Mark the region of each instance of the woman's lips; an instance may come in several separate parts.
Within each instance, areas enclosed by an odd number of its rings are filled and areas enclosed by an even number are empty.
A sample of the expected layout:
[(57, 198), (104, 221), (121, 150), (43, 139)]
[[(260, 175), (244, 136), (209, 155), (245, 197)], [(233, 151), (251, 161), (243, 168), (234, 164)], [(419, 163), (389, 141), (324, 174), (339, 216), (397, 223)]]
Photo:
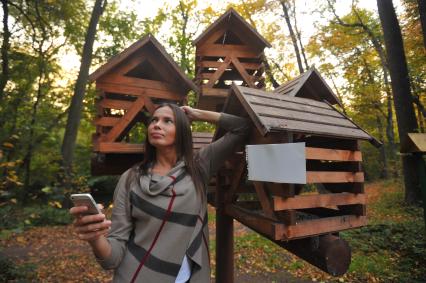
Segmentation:
[(162, 138), (162, 135), (159, 133), (152, 133), (150, 134), (151, 138), (157, 139), (158, 138)]

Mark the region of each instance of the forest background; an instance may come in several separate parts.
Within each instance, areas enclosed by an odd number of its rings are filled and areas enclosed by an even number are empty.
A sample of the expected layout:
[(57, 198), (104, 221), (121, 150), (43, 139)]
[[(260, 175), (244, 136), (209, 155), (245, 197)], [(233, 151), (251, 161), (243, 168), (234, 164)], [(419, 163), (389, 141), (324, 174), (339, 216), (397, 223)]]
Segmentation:
[[(95, 129), (92, 121), (96, 118), (95, 101), (95, 84), (86, 84), (84, 77), (81, 118), (70, 114), (70, 105), (77, 88), (76, 84), (82, 64), (88, 39), (86, 35), (97, 4), (99, 20), (95, 26), (93, 48), (89, 62), (90, 73), (147, 33), (153, 34), (165, 47), (185, 73), (192, 79), (194, 75), (195, 50), (192, 41), (231, 6), (273, 45), (265, 51), (269, 70), (266, 74), (267, 89), (272, 90), (278, 85), (290, 80), (314, 65), (343, 103), (340, 110), (384, 144), (379, 150), (367, 143), (362, 143), (363, 163), (367, 182), (393, 179), (400, 183), (403, 175), (398, 129), (383, 32), (375, 1), (314, 1), (292, 0), (200, 1), (192, 0), (170, 1), (156, 1), (153, 6), (140, 0), (72, 0), (2, 0), (1, 50), (2, 71), (0, 81), (0, 207), (3, 216), (17, 208), (36, 204), (59, 208), (63, 206), (70, 192), (93, 192), (103, 199), (110, 199), (116, 182), (116, 176), (90, 176), (91, 140)], [(410, 85), (410, 98), (418, 127), (415, 131), (424, 132), (425, 126), (426, 56), (418, 3), (425, 1), (402, 0), (394, 2), (403, 40)], [(64, 137), (68, 122), (73, 119), (79, 121), (78, 134), (70, 168), (64, 167), (63, 157)], [(408, 204), (416, 204), (420, 200), (418, 191), (411, 198), (404, 195)], [(142, 128), (131, 133), (142, 142), (144, 137)], [(195, 124), (194, 129), (212, 129), (204, 124)], [(192, 97), (190, 105), (196, 100)]]

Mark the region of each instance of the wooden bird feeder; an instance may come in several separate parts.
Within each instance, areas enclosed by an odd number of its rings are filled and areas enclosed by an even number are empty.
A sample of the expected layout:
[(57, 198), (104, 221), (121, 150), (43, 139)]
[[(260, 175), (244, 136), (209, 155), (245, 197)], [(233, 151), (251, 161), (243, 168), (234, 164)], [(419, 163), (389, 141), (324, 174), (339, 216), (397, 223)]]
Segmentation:
[[(223, 112), (250, 118), (254, 126), (247, 144), (269, 144), (302, 142), (306, 143), (306, 185), (248, 181), (246, 159), (242, 150), (229, 159), (217, 178), (218, 185), (214, 204), (223, 215), (235, 219), (329, 273), (336, 275), (345, 274), (350, 262), (350, 248), (343, 240), (331, 235), (341, 231), (367, 225), (366, 210), (366, 197), (364, 193), (364, 174), (362, 170), (362, 155), (358, 144), (358, 140), (368, 140), (375, 144), (379, 144), (375, 139), (355, 124), (347, 117), (338, 111), (329, 102), (294, 96), (239, 86), (233, 84)], [(317, 242), (326, 247), (315, 252), (307, 242), (298, 242), (299, 239), (312, 239), (317, 236)], [(222, 231), (217, 234), (219, 242), (228, 242), (225, 230), (232, 230), (232, 223), (225, 228), (217, 227)], [(316, 89), (317, 93), (328, 92), (323, 86)], [(214, 139), (218, 139), (223, 134), (219, 128)], [(310, 89), (302, 83), (297, 87), (301, 90)], [(216, 261), (226, 261), (226, 255)], [(330, 249), (334, 251), (335, 255), (331, 256)], [(309, 81), (304, 77), (305, 85)], [(223, 276), (221, 280), (229, 280)]]
[[(142, 159), (144, 148), (142, 140), (132, 140), (135, 136), (141, 138), (143, 128), (148, 120), (149, 114), (155, 109), (155, 105), (164, 102), (172, 102), (182, 105), (186, 102), (187, 93), (191, 90), (197, 92), (198, 90), (194, 83), (190, 81), (157, 40), (151, 35), (147, 35), (114, 57), (90, 75), (89, 80), (96, 82), (97, 96), (96, 104), (97, 112), (97, 117), (94, 122), (96, 126), (96, 132), (93, 137), (94, 155), (92, 159), (92, 175), (120, 174)], [(139, 132), (133, 130), (139, 128)]]
[(211, 25), (197, 38), (193, 42), (196, 47), (196, 74), (195, 79), (196, 83), (200, 88), (200, 95), (198, 98), (197, 107), (203, 109), (219, 111), (223, 105), (233, 81), (237, 81), (244, 86), (255, 88), (263, 88), (265, 84), (264, 81), (264, 65), (263, 67), (264, 47), (272, 47), (259, 33), (238, 14), (235, 10), (231, 8)]

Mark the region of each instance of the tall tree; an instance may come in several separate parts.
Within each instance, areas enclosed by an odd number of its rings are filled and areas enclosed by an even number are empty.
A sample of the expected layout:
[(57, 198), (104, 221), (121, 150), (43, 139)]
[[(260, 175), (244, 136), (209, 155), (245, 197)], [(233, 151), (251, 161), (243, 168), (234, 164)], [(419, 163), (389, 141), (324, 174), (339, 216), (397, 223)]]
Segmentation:
[[(379, 15), (383, 31), (385, 44), (387, 55), (387, 60), (392, 81), (391, 83), (400, 139), (401, 144), (408, 142), (408, 133), (418, 131), (418, 127), (411, 96), (411, 91), (408, 71), (400, 28), (393, 4), (391, 0), (377, 0)], [(420, 157), (413, 155), (402, 155), (402, 160), (405, 189), (405, 201), (409, 204), (415, 204), (420, 198), (420, 181), (417, 172), (417, 167)]]
[(63, 166), (66, 174), (69, 175), (70, 173), (73, 157), (78, 130), (81, 118), (81, 114), (87, 81), (92, 58), (93, 45), (99, 20), (107, 4), (107, 0), (96, 0), (92, 12), (91, 17), (87, 31), (83, 48), (82, 57), (79, 74), (75, 85), (74, 92), (69, 110), (67, 122), (62, 145)]
[(8, 1), (6, 0), (1, 0), (3, 11), (3, 42), (1, 47), (2, 69), (2, 73), (0, 77), (0, 102), (1, 102), (4, 95), (5, 88), (8, 80), (9, 78), (9, 62), (8, 53), (10, 48), (10, 44), (9, 40), (10, 38), (10, 34), (8, 22), (9, 14), (8, 5)]
[(418, 7), (420, 18), (422, 28), (423, 36), (424, 47), (426, 48), (426, 0), (417, 0), (418, 4)]
[(299, 49), (296, 36), (293, 30), (293, 28), (290, 20), (289, 11), (289, 4), (288, 0), (280, 0), (281, 5), (283, 10), (285, 20), (287, 24), (292, 41), (295, 52), (299, 70), (300, 73), (303, 73), (304, 71), (301, 58)]

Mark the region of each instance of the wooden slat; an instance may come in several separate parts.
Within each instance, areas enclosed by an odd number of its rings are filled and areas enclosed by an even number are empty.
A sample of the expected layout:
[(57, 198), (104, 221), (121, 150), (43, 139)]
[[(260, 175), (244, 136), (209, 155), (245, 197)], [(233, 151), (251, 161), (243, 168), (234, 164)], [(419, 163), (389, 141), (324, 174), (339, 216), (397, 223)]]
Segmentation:
[(347, 216), (341, 216), (325, 218), (316, 219), (302, 222), (292, 226), (279, 228), (285, 228), (281, 231), (282, 235), (281, 239), (293, 239), (324, 234), (331, 233), (354, 228), (364, 226), (367, 224), (367, 218), (363, 216), (345, 215)]
[[(200, 61), (202, 62), (198, 62), (197, 65), (198, 66), (202, 68), (218, 68), (222, 63), (223, 62), (213, 61)], [(250, 70), (257, 70), (262, 67), (263, 67), (263, 64), (261, 63), (248, 63), (240, 62), (240, 63), (245, 69)]]
[[(324, 102), (314, 100), (305, 98), (295, 97), (284, 95), (276, 94), (268, 92), (262, 90), (245, 87), (239, 87), (239, 88), (243, 93), (244, 96), (255, 96), (266, 99), (278, 101), (284, 101), (302, 104), (303, 105), (308, 105), (320, 108), (335, 110), (331, 106)], [(273, 104), (275, 103), (270, 103)]]
[(102, 80), (99, 80), (98, 83), (110, 83), (121, 84), (129, 86), (141, 87), (153, 89), (157, 90), (173, 92), (179, 93), (182, 91), (177, 87), (167, 82), (138, 78), (125, 76), (114, 74), (109, 74), (102, 77)]
[(252, 77), (251, 77), (240, 63), (240, 62), (237, 57), (233, 56), (232, 55), (231, 60), (232, 63), (241, 75), (244, 81), (251, 87), (255, 87), (253, 81)]
[(227, 89), (221, 89), (213, 88), (205, 86), (201, 86), (201, 92), (202, 96), (206, 96), (223, 97), (227, 97), (229, 94), (229, 90)]
[(110, 142), (114, 142), (121, 137), (124, 133), (124, 132), (133, 121), (135, 119), (139, 112), (141, 112), (145, 104), (145, 98), (141, 96), (134, 102), (133, 103), (131, 107), (112, 129), (111, 129), (105, 137), (105, 141)]
[(110, 99), (105, 98), (101, 100), (98, 103), (100, 107), (105, 108), (118, 109), (122, 109), (126, 110), (130, 108), (133, 102), (131, 101), (124, 100), (120, 100)]
[(300, 209), (320, 207), (326, 207), (340, 205), (365, 204), (366, 201), (365, 194), (339, 193), (334, 194), (328, 194), (308, 195), (296, 196), (288, 198), (279, 197), (277, 196), (273, 197), (273, 210), (277, 211), (279, 210), (296, 209)]
[(311, 147), (306, 147), (305, 149), (305, 153), (306, 159), (319, 160), (342, 161), (362, 161), (362, 153), (359, 151), (340, 150), (334, 149), (315, 148)]
[(112, 127), (117, 124), (120, 119), (121, 118), (111, 117), (102, 117), (95, 120), (94, 119), (94, 124), (98, 126), (108, 127)]
[(154, 89), (149, 89), (142, 87), (129, 86), (111, 83), (98, 83), (98, 87), (102, 89), (107, 92), (126, 94), (136, 96), (144, 95), (156, 98), (175, 100), (182, 100), (183, 96), (173, 92)]
[(250, 51), (230, 51), (218, 49), (206, 49), (202, 51), (198, 50), (196, 52), (196, 56), (205, 56), (224, 57), (229, 56), (231, 55), (240, 58), (258, 58), (260, 57), (262, 52), (256, 53), (258, 52)]
[(218, 67), (218, 68), (210, 78), (207, 84), (206, 83), (206, 87), (213, 87), (215, 83), (221, 76), (229, 65), (231, 61), (231, 59), (230, 57), (226, 57), (224, 61), (220, 67)]
[(117, 142), (99, 142), (94, 144), (94, 150), (95, 152), (108, 153), (133, 153), (137, 154), (145, 152), (144, 151), (144, 145), (142, 144), (133, 144)]
[(252, 47), (245, 45), (220, 44), (205, 44), (199, 47), (197, 51), (202, 52), (208, 50), (213, 50), (218, 49), (224, 51), (228, 51), (233, 52), (231, 51), (244, 52), (254, 52)]
[(245, 97), (248, 102), (253, 106), (257, 105), (269, 107), (278, 109), (302, 111), (306, 113), (316, 114), (326, 116), (341, 118), (344, 117), (339, 113), (330, 108), (319, 107), (312, 105), (302, 103), (293, 101), (289, 101), (270, 99), (253, 95), (246, 95)]
[(319, 114), (315, 114), (299, 110), (294, 110), (278, 108), (275, 107), (252, 104), (252, 108), (258, 115), (263, 116), (272, 117), (270, 118), (288, 119), (311, 122), (312, 121), (321, 121), (322, 124), (336, 125), (345, 127), (356, 128), (356, 127), (353, 123), (342, 116), (338, 117), (333, 117), (326, 115)]
[(362, 139), (370, 139), (370, 136), (360, 129), (356, 128), (350, 128), (331, 125), (322, 124), (318, 122), (313, 121), (313, 122), (300, 121), (287, 119), (282, 119), (260, 116), (260, 119), (263, 125), (267, 126), (271, 130), (283, 131), (281, 130), (292, 131), (298, 133), (304, 133), (331, 136), (351, 138)]
[(364, 182), (364, 173), (362, 172), (333, 172), (307, 171), (306, 174), (306, 182), (309, 183), (347, 183)]

